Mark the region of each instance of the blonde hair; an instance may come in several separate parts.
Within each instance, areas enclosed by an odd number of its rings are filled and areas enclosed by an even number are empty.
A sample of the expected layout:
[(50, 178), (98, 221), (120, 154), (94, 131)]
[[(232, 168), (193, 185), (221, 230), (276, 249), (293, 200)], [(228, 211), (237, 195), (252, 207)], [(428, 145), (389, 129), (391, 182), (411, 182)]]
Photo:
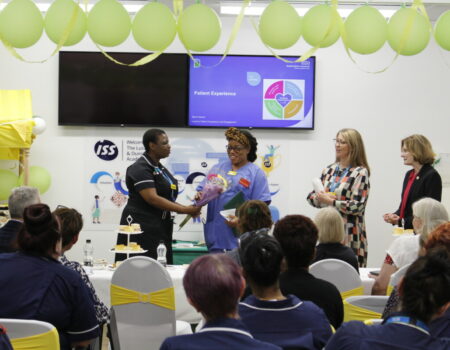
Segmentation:
[[(370, 169), (367, 160), (364, 144), (362, 138), (360, 134), (357, 130), (349, 128), (345, 128), (338, 131), (337, 135), (341, 135), (342, 138), (347, 142), (349, 146), (350, 158), (350, 166), (358, 166), (363, 167), (367, 169), (369, 176), (370, 174)], [(336, 161), (340, 161), (337, 158)]]
[(319, 210), (317, 214), (314, 219), (314, 221), (318, 229), (318, 238), (320, 243), (333, 243), (342, 242), (345, 237), (344, 222), (339, 212), (335, 208), (331, 207), (327, 207)]
[(436, 200), (431, 198), (425, 197), (413, 203), (412, 207), (413, 215), (418, 218), (422, 221), (422, 227), (415, 233), (420, 234), (420, 239), (422, 242), (426, 242), (429, 233), (431, 233), (435, 228), (441, 224), (449, 221), (449, 216), (447, 211), (444, 205), (440, 202)]
[(435, 154), (433, 150), (430, 141), (424, 136), (419, 134), (415, 134), (405, 138), (401, 141), (401, 145), (406, 151), (410, 152), (413, 156), (414, 160), (418, 162), (423, 165), (424, 164), (433, 164), (435, 160)]

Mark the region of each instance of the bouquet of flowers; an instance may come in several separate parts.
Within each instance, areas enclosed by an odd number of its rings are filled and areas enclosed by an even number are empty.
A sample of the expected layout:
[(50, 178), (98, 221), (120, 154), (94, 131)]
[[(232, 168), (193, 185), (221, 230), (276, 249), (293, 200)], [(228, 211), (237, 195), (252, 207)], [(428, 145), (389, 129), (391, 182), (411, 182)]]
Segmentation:
[[(207, 180), (207, 181), (203, 189), (199, 193), (198, 198), (194, 202), (195, 206), (199, 207), (203, 206), (207, 204), (211, 201), (215, 199), (222, 193), (227, 190), (228, 186), (227, 180), (222, 176), (218, 174), (209, 174)], [(191, 215), (187, 215), (184, 220), (180, 223), (179, 228), (180, 230), (192, 217)]]

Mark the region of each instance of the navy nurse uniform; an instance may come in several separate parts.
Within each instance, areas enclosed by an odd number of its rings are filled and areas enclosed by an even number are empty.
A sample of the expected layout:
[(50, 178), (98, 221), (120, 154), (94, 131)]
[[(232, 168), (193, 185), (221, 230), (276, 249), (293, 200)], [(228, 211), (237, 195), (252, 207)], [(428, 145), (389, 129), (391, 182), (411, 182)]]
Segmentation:
[(0, 317), (1, 318), (33, 319), (48, 322), (57, 328), (60, 339), (61, 350), (70, 349), (70, 343), (93, 339), (98, 336), (99, 329), (93, 304), (92, 298), (80, 276), (76, 272), (69, 269), (56, 260), (17, 252), (0, 254)]
[[(130, 214), (134, 223), (140, 224), (143, 233), (139, 235), (135, 235), (131, 236), (131, 240), (140, 244), (143, 249), (148, 250), (148, 253), (132, 255), (145, 255), (155, 259), (157, 258), (156, 248), (162, 239), (167, 247), (167, 264), (173, 264), (172, 249), (173, 219), (170, 211), (162, 210), (147, 203), (138, 191), (149, 188), (155, 188), (158, 195), (170, 201), (175, 202), (178, 194), (178, 182), (166, 168), (161, 163), (153, 164), (151, 159), (145, 153), (140, 157), (132, 165), (127, 168), (126, 177), (126, 184), (129, 192), (129, 196), (127, 204), (123, 210), (120, 225), (128, 225), (127, 218)], [(126, 244), (127, 236), (119, 234), (117, 244)], [(124, 254), (116, 254), (116, 260), (121, 260), (125, 259)]]
[[(232, 170), (232, 165), (230, 160), (226, 160), (213, 166), (208, 174), (216, 174), (220, 175), (226, 179), (228, 183), (228, 188), (219, 197), (208, 203), (207, 218), (204, 228), (205, 241), (210, 252), (218, 252), (226, 250), (232, 250), (238, 246), (238, 242), (232, 230), (226, 223), (224, 218), (219, 212), (224, 209), (224, 205), (228, 203), (237, 193), (242, 192), (245, 200), (260, 200), (270, 204), (271, 198), (267, 179), (263, 171), (256, 165), (250, 162), (235, 171)], [(200, 185), (198, 190), (203, 189)]]
[(167, 338), (160, 347), (160, 350), (229, 350), (233, 349), (240, 350), (281, 350), (280, 347), (254, 339), (248, 330), (240, 320), (227, 318), (223, 318), (215, 321), (206, 323), (205, 326), (194, 334), (176, 336)]
[[(325, 350), (351, 350), (355, 349), (364, 350), (450, 350), (450, 339), (438, 338), (432, 337), (427, 326), (420, 322), (407, 322), (401, 321), (402, 316), (392, 316), (386, 320), (380, 325), (367, 326), (363, 323), (358, 321), (353, 321), (343, 324), (337, 331), (327, 344)], [(409, 319), (407, 316), (403, 318)]]

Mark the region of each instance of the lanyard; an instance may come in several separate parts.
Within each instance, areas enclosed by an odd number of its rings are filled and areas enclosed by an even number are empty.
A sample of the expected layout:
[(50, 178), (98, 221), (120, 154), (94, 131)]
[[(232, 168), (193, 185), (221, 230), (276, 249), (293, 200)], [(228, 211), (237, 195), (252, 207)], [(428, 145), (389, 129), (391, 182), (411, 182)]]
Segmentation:
[(429, 335), (430, 335), (428, 326), (423, 322), (419, 320), (414, 319), (410, 317), (404, 316), (392, 316), (387, 319), (385, 323), (387, 324), (392, 323), (400, 324), (412, 327), (417, 329)]
[(335, 192), (336, 188), (340, 185), (341, 181), (341, 179), (345, 177), (347, 175), (351, 168), (351, 166), (348, 167), (343, 170), (345, 172), (340, 176), (338, 176), (339, 171), (340, 173), (340, 168), (338, 164), (333, 174), (333, 176), (331, 180), (331, 183), (329, 187), (329, 192)]
[(163, 171), (162, 169), (157, 166), (155, 166), (143, 155), (144, 158), (153, 169), (154, 169), (153, 174), (156, 175), (162, 175), (164, 178), (169, 184), (169, 186), (171, 190), (171, 198), (174, 203), (175, 201), (175, 194), (174, 192), (176, 188), (176, 186), (168, 174)]

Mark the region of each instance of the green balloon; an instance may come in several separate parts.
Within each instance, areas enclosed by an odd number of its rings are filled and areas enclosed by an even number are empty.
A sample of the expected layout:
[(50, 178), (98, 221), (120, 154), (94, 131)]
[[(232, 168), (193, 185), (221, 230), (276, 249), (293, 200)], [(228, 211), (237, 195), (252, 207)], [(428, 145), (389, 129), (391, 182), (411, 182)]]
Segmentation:
[[(86, 33), (87, 29), (87, 17), (84, 11), (72, 0), (56, 0), (50, 7), (47, 12), (45, 18), (45, 30), (47, 35), (54, 43), (59, 44), (60, 41), (66, 30), (71, 30), (63, 46), (71, 46), (76, 44), (82, 40)], [(73, 24), (71, 26), (72, 16), (76, 16)]]
[[(401, 8), (392, 16), (388, 24), (388, 42), (392, 49), (401, 55), (410, 56), (420, 53), (428, 44), (430, 37), (430, 26), (424, 16), (412, 8)], [(412, 23), (412, 24), (408, 33), (408, 23)]]
[(329, 47), (337, 41), (339, 37), (339, 16), (331, 6), (325, 5), (317, 5), (308, 10), (303, 19), (302, 27), (304, 40), (310, 45), (315, 47), (317, 46), (322, 48)]
[(259, 30), (260, 36), (264, 43), (269, 46), (276, 49), (285, 49), (291, 47), (297, 42), (301, 35), (302, 26), (301, 25), (301, 18), (292, 5), (284, 1), (277, 0), (270, 3), (266, 8), (261, 16), (259, 23)]
[(7, 200), (11, 193), (11, 190), (18, 185), (18, 176), (14, 173), (13, 172), (8, 170), (0, 169), (0, 200)]
[(147, 50), (152, 51), (162, 51), (172, 43), (176, 35), (177, 30), (175, 17), (167, 6), (158, 2), (152, 2), (144, 6), (136, 15), (132, 24), (132, 30), (133, 36), (138, 45)]
[(41, 13), (37, 6), (30, 0), (12, 0), (3, 10), (0, 14), (0, 36), (16, 48), (25, 48), (34, 45), (40, 38), (42, 34), (44, 26), (44, 21)]
[(434, 36), (437, 43), (444, 49), (448, 51), (450, 51), (450, 10), (448, 10), (442, 14), (441, 15), (438, 19), (435, 25), (435, 27)]
[[(51, 185), (51, 177), (49, 172), (45, 168), (38, 166), (33, 166), (29, 168), (29, 182), (28, 186), (37, 188), (41, 194), (45, 193)], [(24, 181), (24, 177), (22, 173), (19, 178), (19, 185), (23, 185)]]
[(110, 47), (117, 46), (128, 38), (131, 28), (131, 20), (129, 15), (124, 6), (115, 0), (101, 0), (96, 3), (88, 15), (87, 29), (92, 40), (99, 45)]
[(178, 34), (182, 42), (188, 50), (200, 52), (207, 51), (216, 45), (221, 35), (221, 23), (219, 18), (215, 11), (205, 5), (200, 3), (196, 3), (186, 8), (180, 15), (178, 19)]
[(345, 22), (346, 43), (350, 49), (360, 54), (370, 54), (379, 50), (384, 44), (387, 38), (387, 22), (378, 9), (366, 5), (355, 9), (347, 18)]

